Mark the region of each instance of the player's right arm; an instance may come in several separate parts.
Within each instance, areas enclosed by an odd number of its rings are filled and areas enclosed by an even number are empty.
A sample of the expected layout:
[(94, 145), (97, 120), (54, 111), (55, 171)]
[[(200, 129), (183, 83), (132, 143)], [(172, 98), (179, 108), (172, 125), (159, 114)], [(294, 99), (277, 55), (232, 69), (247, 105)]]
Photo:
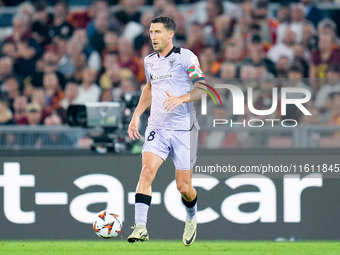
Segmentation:
[(151, 104), (151, 83), (147, 82), (143, 90), (137, 106), (135, 110), (129, 125), (128, 130), (128, 134), (131, 139), (136, 140), (134, 139), (139, 139), (141, 136), (138, 130), (140, 119), (140, 117), (144, 112)]

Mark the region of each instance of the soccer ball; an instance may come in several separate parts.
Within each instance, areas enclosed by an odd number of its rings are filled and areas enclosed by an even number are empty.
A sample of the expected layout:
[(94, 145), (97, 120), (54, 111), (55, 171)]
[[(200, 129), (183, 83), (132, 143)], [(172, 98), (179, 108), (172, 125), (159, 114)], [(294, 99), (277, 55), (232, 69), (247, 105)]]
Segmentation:
[(93, 228), (95, 232), (99, 237), (107, 239), (110, 238), (115, 237), (121, 232), (122, 226), (122, 225), (119, 219), (119, 215), (116, 214), (105, 210), (98, 213), (93, 223)]

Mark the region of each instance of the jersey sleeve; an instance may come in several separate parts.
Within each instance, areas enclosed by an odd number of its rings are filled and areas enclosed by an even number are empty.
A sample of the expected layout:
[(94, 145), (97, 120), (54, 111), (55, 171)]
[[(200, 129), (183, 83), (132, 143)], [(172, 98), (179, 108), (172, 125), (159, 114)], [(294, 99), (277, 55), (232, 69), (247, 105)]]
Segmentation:
[(193, 84), (198, 81), (203, 80), (205, 80), (204, 75), (202, 71), (200, 66), (199, 61), (196, 55), (190, 51), (187, 51), (185, 55), (184, 56), (183, 66), (186, 71), (188, 74)]
[(148, 83), (150, 83), (150, 79), (148, 71), (146, 61), (146, 57), (144, 60), (144, 67), (146, 79)]

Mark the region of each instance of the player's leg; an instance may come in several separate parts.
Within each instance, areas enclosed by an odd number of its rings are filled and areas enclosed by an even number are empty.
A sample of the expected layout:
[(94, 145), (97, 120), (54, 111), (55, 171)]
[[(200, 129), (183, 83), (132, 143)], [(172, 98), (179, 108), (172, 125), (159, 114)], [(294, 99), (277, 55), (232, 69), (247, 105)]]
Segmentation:
[(196, 239), (197, 227), (197, 221), (196, 217), (197, 209), (197, 193), (196, 189), (192, 185), (192, 180), (191, 178), (192, 174), (192, 170), (180, 170), (176, 169), (176, 181), (177, 187), (180, 192), (182, 196), (182, 200), (185, 207), (187, 213), (185, 227), (183, 237), (182, 239), (185, 246), (191, 245)]
[(130, 242), (141, 241), (145, 241), (149, 239), (148, 233), (146, 227), (148, 210), (151, 203), (151, 198), (152, 190), (151, 186), (154, 179), (159, 168), (164, 161), (162, 158), (151, 152), (143, 152), (142, 157), (142, 168), (138, 184), (136, 189), (135, 200), (135, 223), (134, 230), (127, 240)]
[(159, 168), (164, 161), (164, 160), (157, 155), (151, 152), (144, 152), (142, 155), (142, 168), (139, 180), (137, 185), (135, 199), (135, 224), (146, 224), (147, 220), (147, 212), (149, 207), (151, 203), (152, 187), (152, 183), (154, 179)]
[(197, 211), (197, 193), (195, 189), (192, 185), (192, 170), (197, 158), (197, 149), (198, 131), (195, 126), (189, 131), (180, 131), (176, 132), (176, 135), (172, 137), (172, 156), (176, 169), (176, 181), (177, 187), (180, 192), (182, 196), (182, 200), (187, 212), (185, 227), (183, 237), (183, 241), (184, 245), (191, 245), (194, 241), (196, 237), (197, 227), (196, 213)]
[(192, 180), (191, 178), (192, 174), (192, 170), (178, 170), (177, 168), (176, 173), (176, 182), (177, 188), (181, 194), (182, 196), (182, 200), (184, 204), (186, 207), (187, 214), (187, 218), (192, 219), (195, 217), (197, 210), (197, 193), (196, 189), (192, 186)]

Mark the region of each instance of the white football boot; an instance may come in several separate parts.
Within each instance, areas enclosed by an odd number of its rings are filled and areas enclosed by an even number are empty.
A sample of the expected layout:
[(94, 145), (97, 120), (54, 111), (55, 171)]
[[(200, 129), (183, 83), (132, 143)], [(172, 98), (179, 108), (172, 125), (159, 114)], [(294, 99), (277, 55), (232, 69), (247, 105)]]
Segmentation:
[(186, 219), (184, 231), (183, 236), (183, 243), (185, 246), (189, 246), (190, 245), (194, 242), (196, 238), (197, 228), (197, 221), (196, 216), (193, 220)]
[(141, 224), (140, 224), (133, 227), (131, 228), (134, 229), (130, 236), (127, 239), (127, 241), (131, 243), (138, 241), (142, 241), (141, 242), (149, 240), (149, 236), (145, 225)]

